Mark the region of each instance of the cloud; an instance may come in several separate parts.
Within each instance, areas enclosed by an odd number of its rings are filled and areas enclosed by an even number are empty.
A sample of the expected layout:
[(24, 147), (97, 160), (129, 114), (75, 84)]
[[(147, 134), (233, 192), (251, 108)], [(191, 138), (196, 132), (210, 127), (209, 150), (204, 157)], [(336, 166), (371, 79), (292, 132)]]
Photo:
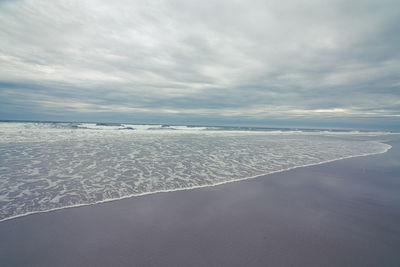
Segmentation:
[(211, 118), (243, 117), (251, 121), (266, 119), (317, 118), (377, 118), (398, 117), (400, 113), (400, 58), (399, 45), (400, 7), (398, 1), (259, 1), (127, 1), (38, 1), (0, 1), (0, 95), (3, 104), (0, 114), (4, 120), (11, 113), (31, 112), (49, 114), (55, 110), (74, 113), (71, 118), (76, 120), (88, 113), (132, 114), (142, 117), (146, 114), (177, 115), (186, 117), (188, 122), (196, 117)]

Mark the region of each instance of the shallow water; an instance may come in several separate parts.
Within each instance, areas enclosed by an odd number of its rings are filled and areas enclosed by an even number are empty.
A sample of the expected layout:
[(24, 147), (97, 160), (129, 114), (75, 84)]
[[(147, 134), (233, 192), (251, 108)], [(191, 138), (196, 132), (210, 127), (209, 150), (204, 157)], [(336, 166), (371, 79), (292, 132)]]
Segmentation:
[(137, 195), (162, 191), (170, 191), (214, 185), (307, 165), (311, 165), (342, 158), (385, 152), (391, 146), (375, 141), (387, 133), (342, 132), (288, 130), (277, 130), (241, 129), (217, 127), (201, 127), (146, 125), (108, 125), (61, 123), (12, 123), (2, 122), (0, 128), (0, 220), (27, 214), (80, 205), (90, 204)]

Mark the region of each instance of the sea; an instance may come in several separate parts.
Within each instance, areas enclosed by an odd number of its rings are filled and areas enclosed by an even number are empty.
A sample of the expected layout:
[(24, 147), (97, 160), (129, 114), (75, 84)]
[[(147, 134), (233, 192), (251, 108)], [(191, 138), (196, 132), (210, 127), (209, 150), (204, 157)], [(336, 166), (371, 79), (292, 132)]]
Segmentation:
[(386, 142), (394, 132), (340, 130), (245, 127), (231, 127), (184, 125), (153, 125), (114, 123), (40, 122), (18, 122), (2, 121), (0, 125), (0, 221), (36, 213), (103, 202), (154, 193), (190, 189), (217, 185), (252, 178), (305, 166), (309, 166), (346, 158), (382, 153), (391, 148)]

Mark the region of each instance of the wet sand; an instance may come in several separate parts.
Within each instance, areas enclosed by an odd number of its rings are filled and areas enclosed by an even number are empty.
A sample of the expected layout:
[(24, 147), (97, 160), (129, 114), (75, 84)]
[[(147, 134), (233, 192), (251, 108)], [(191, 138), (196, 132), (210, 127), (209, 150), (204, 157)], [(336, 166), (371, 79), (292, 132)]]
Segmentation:
[(0, 223), (0, 266), (7, 266), (400, 266), (400, 140), (388, 142), (394, 148), (383, 154), (348, 159), (284, 172), (244, 181), (206, 188), (149, 195), (89, 206), (61, 210), (22, 217)]

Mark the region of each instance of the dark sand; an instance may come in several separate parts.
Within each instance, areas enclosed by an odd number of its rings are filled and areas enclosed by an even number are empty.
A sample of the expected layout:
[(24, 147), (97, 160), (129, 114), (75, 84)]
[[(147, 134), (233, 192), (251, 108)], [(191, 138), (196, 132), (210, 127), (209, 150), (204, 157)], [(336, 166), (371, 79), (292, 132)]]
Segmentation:
[(0, 266), (7, 266), (400, 266), (400, 141), (388, 142), (394, 147), (384, 154), (348, 159), (315, 166), (302, 168), (254, 179), (208, 188), (150, 195), (95, 205), (26, 216), (0, 223)]

